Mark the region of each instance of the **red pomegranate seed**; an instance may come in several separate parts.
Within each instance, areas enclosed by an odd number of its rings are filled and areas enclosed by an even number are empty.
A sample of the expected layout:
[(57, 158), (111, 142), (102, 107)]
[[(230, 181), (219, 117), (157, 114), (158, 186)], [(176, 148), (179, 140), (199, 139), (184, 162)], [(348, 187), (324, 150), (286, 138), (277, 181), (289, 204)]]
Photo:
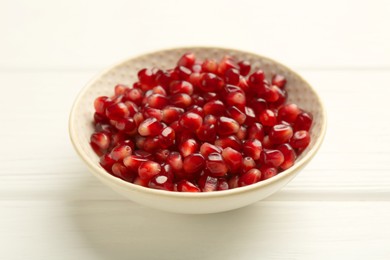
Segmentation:
[(123, 95), (129, 88), (128, 87), (128, 86), (121, 84), (119, 84), (115, 86), (114, 89), (115, 96)]
[(222, 153), (222, 149), (217, 146), (213, 145), (209, 143), (206, 142), (202, 144), (200, 148), (200, 152), (203, 156), (203, 157), (207, 158), (211, 153)]
[(162, 121), (168, 124), (170, 124), (179, 119), (182, 114), (184, 113), (184, 110), (185, 109), (172, 106), (166, 106), (162, 111)]
[(218, 146), (224, 149), (225, 148), (230, 147), (238, 151), (242, 151), (241, 142), (236, 136), (232, 135), (230, 136), (218, 139), (214, 142), (214, 145)]
[(138, 76), (139, 82), (143, 85), (145, 85), (149, 87), (150, 90), (155, 84), (155, 78), (152, 70), (144, 68), (138, 72)]
[(218, 67), (218, 73), (221, 75), (225, 75), (226, 71), (233, 68), (234, 69), (239, 69), (239, 67), (233, 58), (229, 56), (226, 56), (219, 62)]
[(210, 192), (215, 191), (217, 190), (218, 180), (217, 178), (207, 175), (203, 175), (199, 180), (198, 184), (199, 184), (200, 189), (204, 192)]
[(160, 109), (164, 108), (167, 104), (168, 106), (168, 101), (167, 97), (160, 94), (153, 94), (149, 96), (147, 102), (150, 107)]
[(247, 156), (251, 157), (255, 160), (258, 160), (260, 157), (262, 150), (262, 145), (260, 141), (256, 139), (249, 139), (251, 140), (246, 140), (243, 145), (243, 153)]
[(142, 179), (139, 176), (135, 177), (135, 178), (133, 183), (140, 186), (147, 187), (148, 187), (149, 182), (150, 181), (146, 179)]
[(249, 85), (245, 77), (241, 76), (238, 84), (236, 85), (239, 87), (244, 91), (247, 92), (249, 92)]
[(159, 134), (160, 134), (163, 129), (163, 125), (159, 122), (158, 122), (156, 118), (147, 118), (146, 120), (142, 122), (138, 128), (138, 131), (140, 135), (145, 136), (155, 136)]
[(157, 163), (153, 161), (147, 161), (141, 163), (138, 169), (138, 174), (141, 179), (145, 179), (149, 180), (150, 179), (161, 172), (161, 166)]
[(94, 123), (97, 124), (107, 124), (108, 122), (108, 120), (106, 116), (101, 114), (99, 114), (95, 112), (94, 115)]
[(256, 167), (256, 163), (252, 157), (244, 157), (242, 161), (242, 173), (245, 173), (250, 170)]
[(217, 130), (215, 125), (213, 124), (203, 124), (200, 128), (196, 130), (196, 134), (199, 140), (202, 141), (209, 142), (213, 142), (216, 140), (217, 136)]
[(217, 189), (218, 191), (227, 190), (229, 189), (229, 186), (227, 180), (224, 178), (219, 178), (217, 184)]
[(247, 138), (247, 132), (248, 132), (246, 127), (243, 125), (241, 125), (237, 133), (236, 134), (237, 138), (242, 141)]
[(224, 83), (222, 79), (218, 76), (212, 73), (205, 73), (202, 77), (201, 82), (199, 86), (202, 90), (207, 92), (211, 91), (211, 92), (220, 90), (224, 87)]
[(174, 185), (172, 181), (172, 180), (169, 179), (168, 176), (161, 174), (157, 174), (151, 178), (148, 184), (149, 189), (150, 188), (163, 190), (172, 191), (173, 191)]
[(129, 101), (133, 102), (137, 105), (141, 105), (143, 98), (143, 94), (142, 90), (141, 90), (137, 88), (132, 88), (134, 89), (129, 89), (124, 95), (124, 101)]
[(199, 153), (195, 153), (193, 154), (188, 155), (190, 156), (185, 157), (183, 167), (184, 171), (189, 174), (199, 173), (200, 172), (204, 169), (205, 165), (205, 161), (204, 157), (200, 154)]
[(110, 137), (107, 133), (101, 132), (96, 132), (91, 135), (91, 145), (93, 145), (100, 149), (99, 150), (103, 151), (108, 149), (111, 141)]
[(156, 121), (161, 121), (163, 117), (162, 110), (155, 108), (149, 107), (145, 107), (143, 111), (143, 114), (144, 118), (155, 118), (158, 120)]
[(171, 83), (169, 88), (170, 94), (184, 93), (185, 94), (192, 95), (193, 91), (193, 86), (190, 82), (184, 81), (175, 81)]
[(137, 172), (139, 167), (140, 166), (142, 162), (146, 162), (148, 160), (137, 155), (131, 155), (129, 156), (124, 158), (123, 160), (123, 164), (128, 168), (133, 171)]
[(222, 101), (218, 100), (214, 100), (207, 102), (203, 107), (203, 108), (205, 115), (210, 115), (210, 114), (218, 117), (224, 115), (226, 110), (225, 106)]
[(190, 106), (192, 102), (192, 101), (191, 97), (187, 94), (182, 93), (178, 93), (178, 94), (173, 95), (170, 97), (170, 101), (172, 105), (181, 108), (186, 108)]
[(279, 167), (284, 161), (284, 157), (283, 153), (278, 150), (264, 150), (262, 154), (264, 155), (264, 164), (267, 165), (274, 167)]
[(230, 68), (232, 69), (228, 69), (225, 73), (225, 82), (228, 84), (237, 85), (239, 83), (240, 77), (240, 71), (234, 68)]
[(225, 99), (225, 101), (228, 105), (232, 106), (236, 106), (240, 108), (244, 108), (246, 103), (246, 98), (244, 93), (238, 92), (230, 92), (232, 93), (228, 93)]
[(193, 105), (194, 105), (198, 106), (203, 107), (203, 106), (205, 103), (205, 101), (203, 97), (198, 94), (194, 94), (193, 96), (192, 94)]
[(160, 146), (164, 148), (168, 148), (169, 147), (175, 143), (175, 132), (171, 127), (167, 127), (163, 129), (161, 133), (158, 137), (159, 143)]
[(256, 121), (256, 117), (255, 113), (252, 108), (248, 107), (245, 107), (244, 113), (245, 111), (246, 119), (245, 123), (248, 127), (249, 126), (255, 123)]
[(234, 175), (228, 180), (228, 183), (229, 189), (232, 189), (240, 187), (238, 185), (239, 176), (238, 175)]
[(117, 162), (112, 165), (112, 171), (113, 175), (122, 179), (126, 181), (132, 182), (134, 178), (135, 174), (127, 168), (121, 163), (119, 162)]
[(277, 74), (272, 77), (272, 85), (274, 85), (278, 87), (283, 89), (285, 86), (287, 81), (285, 77), (279, 74)]
[(266, 101), (271, 103), (274, 102), (278, 101), (281, 96), (283, 96), (283, 93), (281, 89), (276, 86), (272, 86), (265, 88), (264, 98)]
[(284, 156), (284, 161), (280, 166), (281, 169), (285, 170), (289, 168), (295, 163), (296, 155), (293, 148), (288, 144), (283, 144), (278, 147), (278, 150), (282, 152)]
[(312, 117), (313, 116), (306, 112), (301, 112), (297, 117), (294, 126), (294, 130), (296, 131), (300, 130), (304, 130), (309, 131), (311, 127), (313, 121)]
[(112, 159), (113, 159), (116, 161), (122, 160), (126, 157), (131, 155), (132, 153), (132, 148), (128, 145), (119, 145), (115, 147), (114, 147), (111, 152), (110, 154)]
[(265, 180), (270, 178), (274, 176), (278, 173), (276, 168), (272, 167), (264, 167), (266, 168), (262, 168), (261, 173), (262, 171), (262, 180)]
[(134, 116), (133, 118), (135, 123), (137, 127), (144, 121), (144, 117), (142, 113), (141, 112), (137, 112)]
[(155, 161), (161, 164), (166, 162), (164, 161), (168, 160), (167, 159), (170, 153), (170, 150), (166, 149), (160, 149), (156, 151), (154, 155)]
[(256, 123), (254, 124), (248, 128), (248, 134), (247, 139), (257, 139), (261, 141), (264, 139), (264, 131), (263, 127), (260, 123)]
[(259, 114), (258, 118), (260, 122), (261, 123), (265, 126), (272, 126), (276, 124), (277, 122), (277, 118), (275, 114), (272, 110), (268, 109), (266, 109)]
[(133, 153), (133, 155), (135, 155), (145, 159), (151, 160), (155, 159), (154, 158), (153, 154), (144, 150), (135, 150)]
[(192, 72), (191, 69), (188, 68), (183, 66), (177, 66), (175, 69), (175, 71), (177, 74), (179, 78), (179, 79), (184, 80), (189, 80), (189, 78)]
[(279, 108), (278, 113), (278, 120), (281, 121), (285, 121), (289, 123), (294, 123), (297, 118), (297, 116), (302, 112), (296, 104), (288, 104)]
[(112, 166), (116, 161), (112, 158), (110, 154), (106, 154), (101, 157), (100, 158), (100, 164), (106, 171), (111, 172), (112, 172)]
[(183, 168), (183, 162), (182, 157), (180, 154), (180, 153), (174, 151), (170, 153), (170, 154), (167, 158), (166, 163), (170, 165), (171, 166), (173, 171), (176, 172), (181, 172)]
[(262, 112), (267, 109), (267, 103), (264, 99), (260, 98), (256, 98), (258, 99), (254, 99), (251, 103), (252, 104), (250, 104), (252, 108), (256, 114), (260, 114)]
[(245, 186), (256, 183), (261, 180), (261, 171), (257, 169), (252, 169), (240, 176), (238, 182), (238, 186), (242, 187)]
[(177, 191), (182, 192), (200, 192), (200, 189), (192, 183), (188, 181), (184, 180), (183, 180), (177, 183)]
[(197, 114), (203, 118), (205, 115), (202, 107), (195, 105), (191, 106), (187, 111), (187, 112), (191, 112)]
[(173, 181), (175, 178), (175, 174), (171, 166), (172, 165), (170, 165), (166, 163), (162, 164), (162, 166), (161, 173), (159, 174), (167, 176), (168, 178), (169, 179)]
[(260, 70), (258, 70), (254, 72), (249, 76), (249, 82), (252, 86), (259, 85), (263, 85), (263, 80), (264, 82), (265, 76), (264, 71)]
[(204, 120), (204, 124), (216, 124), (217, 122), (217, 118), (215, 116), (210, 114), (210, 115), (205, 116)]
[(198, 151), (199, 147), (198, 143), (193, 139), (188, 139), (179, 145), (179, 150), (183, 157), (186, 157)]
[(149, 136), (150, 137), (146, 137), (143, 147), (144, 150), (149, 153), (153, 153), (157, 150), (161, 148), (163, 148), (160, 143), (160, 139), (156, 136), (155, 137)]
[(130, 113), (127, 107), (124, 103), (120, 102), (119, 103), (113, 104), (107, 107), (106, 110), (106, 115), (109, 119), (114, 120), (120, 119), (122, 118), (129, 117)]
[(205, 92), (207, 93), (203, 93), (203, 97), (205, 101), (205, 102), (214, 101), (212, 100), (217, 100), (219, 96), (218, 97), (217, 93), (213, 92)]
[(115, 121), (115, 127), (119, 130), (127, 134), (133, 135), (134, 134), (137, 132), (137, 126), (133, 118), (125, 118), (121, 119), (117, 120), (119, 121)]
[(161, 86), (157, 86), (152, 89), (153, 94), (160, 94), (164, 96), (167, 96), (167, 93), (165, 89)]
[(193, 53), (186, 53), (178, 60), (177, 65), (178, 66), (183, 66), (191, 69), (195, 62), (195, 54)]
[(212, 175), (214, 177), (220, 177), (226, 175), (228, 170), (227, 166), (223, 159), (221, 154), (217, 153), (212, 153), (208, 155), (206, 162), (206, 166), (211, 176)]
[(217, 131), (219, 135), (223, 135), (224, 136), (234, 134), (238, 132), (240, 126), (234, 119), (222, 116), (218, 120), (218, 124)]
[(251, 65), (248, 61), (244, 60), (239, 62), (238, 61), (238, 65), (240, 70), (240, 74), (243, 76), (247, 76), (249, 73), (251, 69)]
[(107, 105), (107, 101), (110, 99), (106, 96), (103, 96), (96, 98), (94, 102), (94, 106), (96, 113), (103, 115), (105, 114), (105, 110)]
[(218, 63), (214, 60), (210, 59), (206, 59), (202, 64), (202, 70), (203, 72), (207, 72), (216, 74), (218, 70)]
[(267, 135), (265, 136), (264, 137), (262, 141), (263, 148), (267, 149), (271, 149), (274, 145), (270, 140), (269, 136)]
[(133, 102), (131, 101), (126, 101), (124, 102), (127, 107), (129, 111), (129, 116), (131, 117), (135, 115), (139, 110), (138, 106)]
[(226, 147), (222, 152), (222, 156), (231, 174), (232, 173), (238, 173), (242, 166), (242, 164), (243, 158), (241, 153), (229, 147)]
[(310, 143), (311, 138), (308, 132), (304, 130), (300, 130), (300, 131), (295, 132), (293, 136), (290, 141), (290, 145), (294, 148), (298, 149), (302, 148), (306, 148)]
[(269, 134), (270, 141), (275, 144), (279, 144), (283, 143), (288, 142), (293, 135), (293, 130), (291, 127), (291, 126), (283, 124), (279, 124), (275, 125), (270, 129)]
[(181, 116), (180, 120), (179, 118), (179, 123), (182, 127), (187, 128), (192, 130), (196, 130), (202, 125), (203, 121), (203, 120), (201, 116), (197, 114), (192, 112), (188, 112)]
[(245, 113), (244, 113), (235, 106), (230, 106), (227, 111), (227, 115), (228, 115), (238, 123), (240, 124), (240, 125), (244, 123), (246, 119), (246, 117)]

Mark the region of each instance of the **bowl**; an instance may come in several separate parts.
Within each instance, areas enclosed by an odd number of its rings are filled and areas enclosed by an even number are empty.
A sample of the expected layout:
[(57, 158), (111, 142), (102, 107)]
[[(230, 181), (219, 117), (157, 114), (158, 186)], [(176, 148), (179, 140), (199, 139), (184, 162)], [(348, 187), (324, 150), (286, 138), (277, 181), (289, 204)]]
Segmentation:
[[(235, 209), (243, 207), (265, 198), (279, 190), (295, 177), (309, 162), (317, 152), (324, 138), (326, 127), (326, 116), (324, 108), (319, 97), (311, 86), (295, 72), (283, 65), (271, 59), (255, 54), (243, 51), (212, 47), (189, 47), (164, 50), (155, 52), (128, 59), (103, 71), (90, 81), (79, 94), (75, 101), (70, 115), (69, 126), (70, 136), (74, 147), (81, 159), (85, 162), (91, 173), (103, 183), (134, 202), (154, 208), (170, 212), (194, 214), (216, 213)], [(196, 56), (202, 59), (209, 58), (219, 59), (227, 55), (247, 60), (252, 63), (252, 68), (262, 68), (268, 76), (271, 73), (280, 73), (288, 79), (289, 102), (295, 103), (303, 109), (312, 113), (314, 119), (311, 131), (311, 144), (298, 158), (294, 165), (290, 168), (269, 179), (247, 186), (224, 191), (192, 193), (165, 191), (147, 188), (124, 181), (109, 174), (99, 164), (99, 159), (90, 146), (89, 141), (94, 129), (92, 122), (94, 110), (93, 102), (96, 97), (111, 94), (115, 85), (121, 83), (130, 85), (137, 80), (137, 71), (145, 67), (173, 68), (182, 54), (190, 51), (194, 52)]]

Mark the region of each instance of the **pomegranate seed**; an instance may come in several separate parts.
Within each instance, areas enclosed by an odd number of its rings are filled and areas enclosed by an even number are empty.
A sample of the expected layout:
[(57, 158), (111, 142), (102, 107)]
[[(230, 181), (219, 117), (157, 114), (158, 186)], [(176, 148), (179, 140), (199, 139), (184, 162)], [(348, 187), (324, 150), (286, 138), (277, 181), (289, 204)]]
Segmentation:
[(198, 106), (203, 107), (203, 106), (205, 103), (205, 101), (203, 97), (197, 94), (193, 94), (195, 95), (192, 95), (193, 104)]
[(243, 61), (238, 62), (238, 65), (240, 69), (240, 74), (243, 76), (247, 76), (249, 73), (251, 69), (251, 64), (247, 61), (243, 60)]
[(260, 114), (262, 112), (267, 109), (267, 103), (264, 99), (260, 98), (256, 98), (258, 99), (254, 99), (251, 103), (251, 106), (254, 111), (256, 114)]
[(281, 75), (277, 74), (272, 77), (272, 85), (274, 85), (278, 87), (283, 89), (285, 86), (287, 81), (285, 77)]
[(240, 125), (244, 123), (246, 119), (246, 117), (245, 113), (244, 113), (235, 106), (230, 106), (227, 111), (227, 115), (228, 115), (238, 123), (240, 124)]
[(122, 160), (126, 157), (132, 154), (132, 148), (128, 145), (119, 145), (115, 147), (114, 147), (111, 152), (110, 154), (112, 159), (116, 161)]
[(258, 70), (254, 72), (249, 76), (249, 83), (253, 86), (258, 85), (262, 85), (265, 78), (265, 76), (264, 71), (260, 70)]
[(308, 132), (304, 130), (300, 130), (300, 131), (295, 132), (290, 141), (290, 145), (294, 148), (298, 149), (301, 148), (305, 148), (309, 145), (310, 141), (310, 136)]
[(150, 188), (163, 190), (172, 191), (174, 186), (172, 180), (169, 179), (166, 175), (158, 174), (151, 178), (148, 184), (149, 189)]
[(147, 118), (146, 120), (142, 122), (138, 128), (138, 131), (140, 135), (145, 136), (155, 136), (161, 133), (163, 126), (160, 122), (158, 122), (156, 118)]
[(133, 183), (140, 186), (147, 187), (148, 187), (149, 182), (150, 181), (146, 179), (142, 179), (139, 176), (135, 177), (135, 178)]
[(283, 96), (283, 93), (281, 89), (276, 86), (272, 86), (268, 88), (265, 88), (264, 99), (268, 102), (274, 102), (278, 101), (281, 96)]
[(240, 74), (239, 70), (232, 68), (230, 69), (228, 69), (225, 73), (225, 81), (228, 85), (229, 84), (235, 85), (239, 83), (240, 75)]
[(186, 53), (178, 60), (177, 65), (178, 66), (183, 66), (187, 68), (190, 68), (194, 65), (195, 61), (195, 57), (194, 53)]
[(243, 151), (245, 155), (251, 157), (255, 160), (258, 160), (260, 157), (262, 149), (262, 145), (260, 141), (256, 139), (249, 139), (251, 140), (246, 140), (243, 145)]
[(217, 122), (217, 118), (215, 116), (210, 114), (210, 115), (205, 116), (204, 120), (204, 124), (216, 124)]
[(160, 109), (164, 108), (168, 103), (168, 101), (167, 97), (160, 94), (153, 94), (149, 96), (147, 102), (150, 107)]
[(180, 154), (180, 153), (174, 151), (170, 153), (170, 154), (167, 158), (166, 163), (170, 165), (171, 166), (173, 171), (176, 172), (181, 172), (183, 168), (183, 162), (182, 157)]
[(202, 125), (203, 121), (202, 117), (201, 116), (197, 114), (192, 112), (189, 112), (185, 114), (179, 119), (179, 123), (182, 127), (194, 130), (196, 130)]
[(304, 130), (309, 131), (311, 127), (313, 121), (312, 117), (309, 113), (303, 112), (297, 116), (294, 126), (294, 130), (296, 131), (300, 130)]
[(218, 179), (217, 185), (217, 189), (218, 191), (227, 190), (229, 189), (229, 186), (227, 180), (225, 178), (222, 178)]
[(210, 114), (218, 117), (224, 115), (226, 109), (225, 106), (222, 101), (218, 100), (214, 100), (207, 102), (203, 107), (203, 108), (205, 115), (210, 115)]
[(255, 113), (252, 108), (248, 107), (245, 107), (244, 113), (245, 111), (246, 119), (245, 123), (248, 127), (249, 126), (255, 123), (256, 121), (256, 117)]
[(282, 106), (278, 111), (278, 120), (281, 121), (285, 121), (289, 123), (294, 123), (301, 111), (300, 110), (297, 105), (293, 104), (289, 104)]
[(283, 144), (278, 147), (278, 150), (282, 152), (284, 156), (284, 161), (280, 166), (281, 169), (285, 170), (289, 168), (295, 163), (296, 155), (293, 148), (288, 144)]
[(239, 87), (244, 91), (247, 92), (249, 92), (250, 88), (249, 90), (249, 85), (246, 79), (246, 78), (241, 76), (238, 84), (236, 85)]
[(208, 155), (206, 162), (206, 166), (208, 170), (213, 177), (220, 177), (226, 175), (228, 170), (226, 163), (224, 162), (221, 154), (217, 153), (212, 153)]
[(217, 100), (218, 96), (217, 93), (213, 92), (207, 92), (203, 94), (203, 97), (206, 103), (207, 100), (207, 102), (215, 100)]
[(262, 141), (263, 148), (270, 149), (273, 147), (273, 144), (270, 140), (269, 136), (267, 135), (265, 136), (264, 137)]
[(103, 96), (96, 98), (94, 102), (94, 106), (96, 113), (101, 114), (99, 115), (103, 115), (105, 114), (105, 110), (107, 105), (107, 101), (110, 99), (106, 96)]
[(159, 142), (161, 147), (166, 148), (167, 148), (174, 144), (175, 142), (175, 132), (171, 127), (167, 127), (165, 128), (164, 128), (158, 138)]
[(172, 106), (166, 106), (162, 111), (162, 121), (168, 124), (170, 124), (179, 119), (180, 115), (184, 114), (184, 110), (185, 109)]
[(199, 140), (207, 142), (213, 142), (216, 140), (217, 134), (217, 130), (215, 125), (213, 124), (204, 124), (198, 129), (197, 129), (196, 133)]
[(263, 127), (260, 123), (256, 123), (254, 124), (248, 128), (248, 139), (257, 139), (261, 141), (264, 139), (264, 131)]
[(167, 176), (169, 180), (172, 180), (172, 182), (175, 178), (175, 174), (172, 168), (169, 164), (166, 163), (162, 165), (162, 169), (160, 174), (163, 175)]
[(242, 141), (243, 140), (247, 138), (247, 129), (246, 127), (242, 125), (242, 127), (241, 125), (237, 133), (236, 134), (237, 138)]
[(113, 175), (122, 179), (126, 181), (132, 182), (134, 178), (135, 174), (127, 168), (121, 163), (119, 162), (117, 162), (112, 165), (112, 171)]
[(155, 108), (149, 107), (145, 107), (143, 111), (143, 114), (144, 118), (155, 118), (158, 120), (156, 121), (161, 121), (163, 117), (162, 110)]
[(126, 101), (124, 102), (127, 107), (129, 111), (129, 116), (131, 116), (131, 117), (135, 115), (139, 110), (137, 105), (134, 102), (130, 101)]
[(214, 142), (215, 145), (220, 147), (224, 149), (225, 148), (230, 147), (238, 151), (241, 151), (241, 142), (236, 136), (232, 135), (230, 136), (218, 139)]
[(157, 137), (153, 137), (149, 136), (151, 137), (146, 137), (143, 147), (144, 150), (149, 153), (153, 153), (157, 150), (161, 148), (163, 148), (160, 143), (160, 139)]
[(159, 94), (165, 96), (167, 96), (167, 93), (165, 89), (161, 86), (157, 86), (152, 89), (153, 94)]
[(274, 125), (269, 132), (269, 137), (271, 142), (275, 144), (279, 144), (283, 143), (288, 142), (293, 135), (293, 130), (291, 127), (291, 126), (283, 124), (277, 124), (279, 125)]
[(202, 71), (212, 73), (214, 74), (217, 73), (218, 67), (218, 63), (214, 60), (210, 59), (206, 59), (202, 64)]
[(192, 183), (188, 181), (184, 180), (183, 180), (177, 183), (177, 190), (181, 192), (200, 192), (200, 189)]
[(175, 72), (176, 72), (179, 78), (179, 79), (184, 80), (189, 80), (189, 78), (192, 72), (189, 68), (183, 66), (179, 66), (175, 68)]
[(162, 70), (158, 70), (155, 74), (155, 78), (156, 84), (161, 86), (166, 89), (169, 85), (173, 79), (172, 79), (171, 75), (168, 71)]
[(121, 84), (119, 84), (115, 86), (114, 89), (115, 96), (119, 96), (122, 95), (129, 89), (128, 86)]
[(137, 112), (134, 116), (133, 118), (135, 123), (137, 127), (144, 121), (144, 117), (142, 113), (141, 112)]
[(218, 91), (222, 89), (224, 85), (224, 83), (222, 79), (216, 75), (212, 73), (205, 73), (202, 78), (199, 86), (202, 90), (207, 92), (210, 91)]
[(107, 107), (106, 110), (106, 115), (109, 119), (114, 120), (120, 119), (122, 118), (129, 117), (130, 113), (130, 112), (125, 104), (121, 102), (115, 104), (113, 104)]
[(262, 174), (262, 180), (265, 180), (270, 178), (276, 175), (277, 175), (277, 169), (273, 167), (266, 167), (261, 170)]
[(193, 139), (189, 139), (185, 141), (179, 146), (179, 150), (183, 157), (186, 157), (198, 151), (199, 146), (197, 142)]
[(206, 158), (212, 153), (222, 153), (222, 149), (217, 146), (213, 145), (209, 143), (206, 142), (202, 144), (200, 148), (200, 153)]
[(199, 186), (203, 192), (210, 192), (215, 191), (217, 190), (218, 180), (217, 178), (208, 175), (204, 175), (200, 178), (199, 182)]
[(148, 152), (144, 150), (136, 150), (132, 153), (135, 155), (145, 159), (152, 160), (153, 160), (154, 157), (153, 157), (152, 153)]
[(228, 105), (232, 106), (236, 106), (242, 108), (244, 108), (246, 103), (246, 98), (244, 93), (238, 92), (230, 92), (232, 93), (228, 93), (225, 100)]
[(175, 81), (171, 83), (170, 86), (169, 90), (171, 94), (183, 93), (185, 94), (192, 95), (193, 91), (193, 86), (190, 82), (184, 81)]
[(228, 180), (228, 183), (229, 189), (232, 189), (240, 187), (238, 185), (239, 176), (238, 175), (234, 175)]
[(119, 121), (115, 121), (115, 127), (119, 130), (127, 134), (128, 134), (132, 135), (136, 133), (137, 129), (136, 122), (135, 124), (134, 119), (130, 118), (124, 118), (122, 119), (117, 120)]
[(279, 167), (284, 161), (284, 157), (283, 153), (278, 150), (264, 150), (262, 154), (264, 155), (264, 163), (265, 165), (269, 165), (275, 167)]
[(106, 116), (101, 114), (99, 114), (95, 112), (94, 115), (94, 123), (97, 124), (107, 124), (108, 122), (108, 120)]
[(222, 116), (222, 117), (219, 118), (218, 123), (217, 131), (219, 135), (223, 135), (224, 136), (234, 134), (238, 132), (240, 126), (234, 119)]
[(238, 65), (237, 64), (232, 57), (228, 56), (226, 56), (219, 62), (218, 67), (218, 73), (221, 75), (225, 75), (226, 71), (233, 68), (234, 69), (239, 69)]
[(205, 161), (204, 157), (200, 154), (198, 153), (194, 153), (196, 154), (190, 154), (189, 156), (185, 157), (183, 167), (184, 171), (189, 174), (192, 174), (200, 172), (204, 169), (205, 165)]
[(192, 101), (191, 97), (187, 94), (182, 93), (178, 93), (178, 94), (173, 95), (170, 97), (170, 101), (172, 105), (181, 108), (186, 108), (190, 106), (192, 102)]
[(145, 179), (149, 180), (150, 179), (161, 172), (161, 166), (157, 163), (153, 161), (147, 161), (141, 163), (138, 169), (138, 174), (141, 179)]
[(106, 154), (101, 157), (100, 158), (100, 164), (106, 171), (111, 172), (112, 170), (112, 166), (116, 161), (112, 158), (110, 154)]
[(241, 153), (229, 147), (228, 147), (224, 149), (222, 153), (222, 156), (231, 174), (232, 173), (238, 173), (241, 168), (243, 159)]
[(97, 132), (91, 135), (91, 145), (95, 146), (101, 151), (103, 151), (109, 148), (110, 142), (110, 137), (107, 133), (101, 132)]
[(155, 161), (161, 164), (164, 163), (167, 159), (170, 153), (171, 152), (167, 149), (159, 149), (161, 150), (157, 150), (154, 155), (155, 159)]
[(150, 90), (155, 84), (155, 80), (154, 75), (152, 71), (152, 70), (144, 68), (138, 72), (138, 78), (140, 83), (149, 87)]
[(245, 186), (256, 183), (256, 182), (260, 181), (261, 177), (261, 171), (257, 169), (252, 169), (250, 170), (239, 177), (238, 184), (240, 187)]
[(272, 110), (268, 109), (266, 109), (259, 114), (258, 118), (260, 122), (261, 123), (265, 126), (272, 126), (276, 124), (277, 123), (277, 119), (275, 114)]
[(250, 170), (256, 167), (256, 164), (253, 158), (249, 157), (244, 157), (242, 163), (242, 173), (245, 173)]
[(202, 107), (195, 105), (191, 106), (187, 111), (187, 112), (191, 112), (197, 114), (203, 118), (205, 115)]
[(129, 101), (133, 102), (137, 105), (141, 105), (143, 99), (143, 95), (142, 90), (141, 90), (137, 88), (132, 88), (134, 89), (129, 89), (124, 95), (124, 101)]
[(131, 155), (126, 157), (123, 159), (123, 164), (128, 168), (133, 171), (137, 172), (139, 167), (141, 164), (142, 163), (147, 161), (147, 159), (140, 157), (142, 156), (135, 155)]

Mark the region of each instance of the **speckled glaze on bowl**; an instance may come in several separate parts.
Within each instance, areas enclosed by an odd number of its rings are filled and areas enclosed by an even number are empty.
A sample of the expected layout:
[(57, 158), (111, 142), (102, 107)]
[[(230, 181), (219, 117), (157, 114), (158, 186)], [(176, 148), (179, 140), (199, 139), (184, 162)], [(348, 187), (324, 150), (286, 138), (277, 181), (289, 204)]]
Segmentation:
[[(324, 108), (319, 97), (310, 85), (297, 74), (290, 69), (279, 63), (268, 58), (255, 54), (242, 51), (212, 47), (187, 47), (159, 51), (126, 60), (102, 72), (86, 85), (77, 98), (73, 106), (70, 117), (69, 126), (70, 135), (74, 148), (93, 174), (101, 181), (112, 189), (133, 201), (147, 206), (167, 211), (179, 213), (200, 214), (221, 212), (239, 208), (263, 199), (279, 190), (295, 177), (300, 170), (311, 160), (318, 150), (324, 138), (326, 127), (326, 116)], [(314, 117), (313, 125), (311, 131), (312, 142), (302, 155), (301, 154), (293, 167), (267, 180), (248, 186), (225, 191), (202, 193), (186, 193), (157, 190), (143, 187), (126, 182), (107, 173), (99, 164), (99, 159), (89, 145), (90, 135), (94, 132), (92, 123), (94, 110), (93, 104), (95, 97), (112, 94), (114, 86), (119, 83), (131, 85), (137, 80), (137, 71), (145, 67), (172, 68), (182, 54), (189, 51), (194, 52), (199, 59), (211, 58), (219, 60), (225, 55), (230, 55), (239, 59), (248, 60), (252, 65), (252, 71), (257, 68), (263, 69), (267, 75), (274, 73), (280, 73), (288, 79), (288, 101), (298, 104), (302, 108), (312, 113)]]

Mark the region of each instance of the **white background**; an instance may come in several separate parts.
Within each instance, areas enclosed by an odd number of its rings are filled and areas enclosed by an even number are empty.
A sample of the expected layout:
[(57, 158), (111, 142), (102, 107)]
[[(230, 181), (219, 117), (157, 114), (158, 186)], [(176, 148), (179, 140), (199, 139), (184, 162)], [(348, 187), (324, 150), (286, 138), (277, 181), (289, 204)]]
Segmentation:
[[(390, 91), (390, 1), (243, 1), (76, 1), (22, 1), (0, 0), (0, 86), (2, 95), (0, 105), (0, 259), (283, 259), (390, 259), (390, 115), (388, 106)], [(125, 58), (160, 49), (192, 45), (229, 47), (254, 52), (276, 59), (297, 71), (315, 87), (325, 102), (329, 119), (328, 133), (320, 152), (301, 174), (278, 193), (249, 207), (226, 213), (196, 216), (165, 213), (140, 206), (124, 199), (94, 179), (72, 149), (67, 132), (68, 115), (74, 98), (88, 80), (102, 69)]]

